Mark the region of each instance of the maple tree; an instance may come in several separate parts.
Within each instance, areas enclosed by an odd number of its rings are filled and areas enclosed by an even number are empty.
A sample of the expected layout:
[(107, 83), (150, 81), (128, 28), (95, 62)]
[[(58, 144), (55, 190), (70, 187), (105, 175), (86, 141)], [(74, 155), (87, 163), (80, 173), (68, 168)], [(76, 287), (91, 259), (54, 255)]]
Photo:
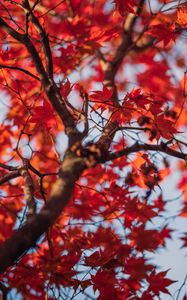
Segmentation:
[[(0, 8), (0, 93), (2, 117), (0, 132), (0, 181), (1, 185), (0, 204), (1, 231), (0, 236), (0, 292), (4, 300), (15, 290), (23, 299), (81, 299), (141, 299), (145, 300), (158, 299), (164, 294), (169, 294), (169, 287), (174, 282), (167, 274), (167, 270), (161, 271), (146, 257), (166, 245), (167, 239), (173, 239), (169, 221), (162, 226), (157, 226), (156, 218), (164, 219), (167, 204), (162, 191), (162, 182), (178, 169), (180, 179), (176, 185), (183, 193), (183, 206), (177, 216), (185, 218), (187, 214), (186, 192), (187, 188), (186, 146), (185, 135), (187, 123), (187, 113), (186, 98), (187, 88), (185, 51), (186, 47), (187, 13), (187, 1), (145, 0), (96, 0), (1, 0)], [(183, 247), (187, 247), (187, 234), (181, 236)], [(171, 165), (173, 158), (177, 159), (175, 166)]]

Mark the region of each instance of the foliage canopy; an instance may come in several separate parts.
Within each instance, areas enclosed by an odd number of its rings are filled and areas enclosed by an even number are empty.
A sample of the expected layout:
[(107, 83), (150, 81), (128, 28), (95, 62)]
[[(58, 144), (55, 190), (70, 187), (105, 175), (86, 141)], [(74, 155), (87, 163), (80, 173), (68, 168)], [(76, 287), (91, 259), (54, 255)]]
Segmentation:
[[(25, 299), (93, 299), (146, 300), (159, 299), (164, 294), (169, 294), (168, 288), (174, 281), (168, 278), (167, 271), (160, 271), (147, 257), (166, 245), (166, 240), (173, 238), (169, 220), (165, 221), (166, 201), (163, 196), (162, 181), (176, 171), (181, 175), (177, 187), (183, 191), (183, 206), (176, 216), (185, 217), (187, 213), (186, 190), (187, 181), (186, 152), (187, 141), (185, 136), (187, 121), (186, 95), (187, 91), (186, 73), (187, 1), (125, 0), (83, 0), (2, 0), (0, 4), (0, 85), (1, 112), (0, 143), (0, 182), (2, 187), (0, 197), (0, 265), (1, 275), (0, 290), (4, 299), (8, 299), (14, 289)], [(182, 234), (183, 247), (187, 247), (187, 234)], [(171, 163), (175, 157), (175, 168)], [(181, 288), (176, 296), (179, 300)]]

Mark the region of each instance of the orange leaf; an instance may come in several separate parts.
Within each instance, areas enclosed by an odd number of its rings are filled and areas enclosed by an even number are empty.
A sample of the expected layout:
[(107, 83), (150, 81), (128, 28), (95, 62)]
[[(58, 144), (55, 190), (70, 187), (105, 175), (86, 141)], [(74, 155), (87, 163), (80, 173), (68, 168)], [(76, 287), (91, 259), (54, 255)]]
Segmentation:
[(183, 26), (181, 27), (186, 27), (187, 25), (187, 7), (185, 4), (184, 6), (180, 6), (177, 10), (176, 23), (177, 21), (178, 25)]

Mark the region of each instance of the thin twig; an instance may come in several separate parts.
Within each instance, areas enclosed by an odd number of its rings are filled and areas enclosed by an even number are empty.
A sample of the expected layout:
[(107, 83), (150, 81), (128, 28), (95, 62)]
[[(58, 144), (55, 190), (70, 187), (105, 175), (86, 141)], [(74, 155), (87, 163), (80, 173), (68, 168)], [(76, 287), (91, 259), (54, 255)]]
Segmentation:
[(39, 81), (40, 81), (40, 78), (37, 76), (33, 74), (29, 71), (17, 66), (10, 66), (2, 64), (0, 64), (0, 70), (1, 68), (8, 69), (17, 70), (22, 72), (30, 76)]

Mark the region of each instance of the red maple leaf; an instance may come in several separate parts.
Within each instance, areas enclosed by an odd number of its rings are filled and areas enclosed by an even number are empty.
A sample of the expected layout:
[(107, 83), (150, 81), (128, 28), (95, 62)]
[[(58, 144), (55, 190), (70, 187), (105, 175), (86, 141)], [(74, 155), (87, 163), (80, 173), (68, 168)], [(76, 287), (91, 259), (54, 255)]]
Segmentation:
[(122, 16), (126, 16), (124, 15), (128, 12), (133, 13), (135, 13), (134, 6), (136, 5), (135, 0), (126, 0), (128, 1), (120, 0), (114, 0), (114, 2), (121, 15)]
[(29, 121), (30, 123), (34, 123), (38, 125), (45, 125), (43, 126), (50, 130), (52, 127), (52, 126), (56, 125), (56, 123), (54, 111), (52, 107), (49, 102), (45, 101), (44, 101), (43, 105), (37, 106), (33, 109), (32, 110), (32, 116)]
[(60, 86), (60, 90), (62, 97), (66, 100), (71, 91), (73, 87), (73, 83), (72, 85), (68, 79), (67, 80), (63, 85), (61, 82)]
[(147, 32), (150, 35), (156, 38), (157, 39), (157, 43), (163, 41), (165, 47), (166, 46), (170, 43), (168, 42), (172, 41), (175, 42), (176, 38), (175, 26), (174, 24), (160, 23), (161, 24), (153, 25), (151, 26)]
[(155, 294), (153, 295), (159, 296), (161, 292), (167, 294), (171, 295), (170, 294), (168, 290), (168, 286), (172, 284), (177, 281), (175, 281), (171, 280), (167, 278), (166, 279), (166, 275), (168, 271), (169, 270), (157, 273), (156, 272), (154, 269), (151, 274), (147, 277), (147, 280), (149, 284), (149, 286), (148, 290), (150, 290)]
[(97, 103), (97, 104), (94, 105), (94, 109), (102, 108), (100, 109), (104, 110), (108, 108), (108, 107), (112, 105), (113, 107), (113, 101), (112, 103), (111, 98), (113, 93), (113, 89), (111, 88), (109, 88), (104, 85), (102, 91), (94, 91), (89, 97), (90, 99)]

